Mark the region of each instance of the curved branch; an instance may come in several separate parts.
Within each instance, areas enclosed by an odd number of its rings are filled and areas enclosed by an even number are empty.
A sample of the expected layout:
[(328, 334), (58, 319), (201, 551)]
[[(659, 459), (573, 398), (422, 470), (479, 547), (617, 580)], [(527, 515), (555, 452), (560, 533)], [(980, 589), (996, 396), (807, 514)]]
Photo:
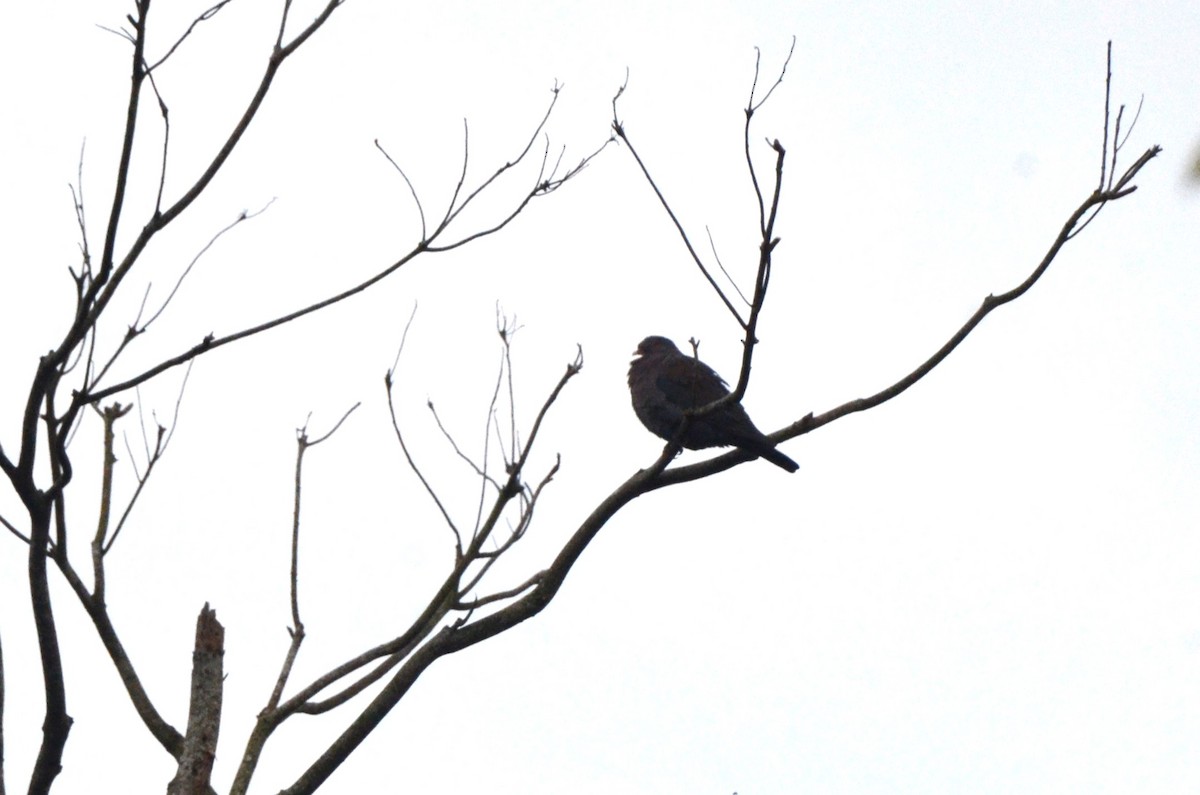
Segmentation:
[[(1075, 210), (1064, 225), (1041, 261), (1025, 280), (1005, 293), (987, 296), (978, 308), (956, 332), (934, 353), (907, 375), (891, 385), (870, 396), (849, 401), (818, 415), (810, 413), (787, 427), (769, 435), (772, 440), (780, 442), (806, 434), (847, 415), (873, 408), (901, 394), (927, 375), (956, 349), (987, 315), (996, 309), (1021, 297), (1040, 279), (1065, 244), (1073, 238), (1082, 219), (1095, 208), (1128, 195), (1134, 191), (1135, 187), (1124, 187), (1104, 192), (1096, 191)], [(700, 463), (674, 468), (664, 473), (653, 485), (653, 489), (699, 479), (748, 461), (754, 457), (735, 450)], [(1127, 184), (1140, 169), (1162, 150), (1155, 146), (1147, 150), (1127, 171), (1120, 184)]]
[(597, 507), (569, 540), (550, 567), (541, 573), (532, 589), (515, 602), (466, 626), (447, 626), (414, 653), (366, 708), (299, 778), (280, 794), (301, 795), (312, 794), (374, 729), (407, 692), (420, 675), (440, 657), (459, 651), (496, 635), (534, 616), (546, 606), (557, 592), (570, 569), (598, 532), (617, 511), (644, 491), (670, 459), (663, 455), (653, 468), (640, 471), (624, 483)]
[(194, 19), (186, 30), (175, 42), (162, 57), (153, 64), (147, 67), (147, 72), (152, 72), (168, 60), (183, 43), (194, 31), (199, 24), (212, 18), (225, 6), (233, 0), (220, 0), (215, 5), (205, 10)]
[[(279, 35), (258, 86), (242, 115), (218, 151), (190, 188), (165, 210), (156, 212), (143, 228), (119, 265), (114, 268), (111, 236), (116, 236), (116, 219), (110, 219), (110, 239), (106, 240), (104, 259), (92, 291), (93, 300), (85, 319), (95, 323), (151, 239), (187, 209), (204, 191), (224, 165), (256, 116), (271, 87), (280, 67), (297, 48), (321, 27), (344, 0), (330, 0), (324, 8), (310, 24), (287, 45), (283, 45), (282, 40), (290, 4), (286, 4), (281, 19)], [(135, 76), (145, 77), (144, 66), (135, 66)], [(132, 145), (132, 128), (127, 132), (128, 144)], [(144, 37), (144, 24), (139, 30), (139, 43)], [(136, 100), (130, 105), (136, 112)], [(140, 59), (141, 53), (137, 52), (134, 59)]]
[[(501, 633), (538, 614), (553, 599), (576, 561), (602, 528), (620, 509), (641, 495), (659, 488), (705, 477), (754, 458), (737, 450), (702, 463), (664, 471), (674, 453), (669, 444), (654, 465), (633, 475), (609, 495), (581, 524), (548, 568), (523, 585), (495, 597), (500, 598), (525, 592), (518, 600), (470, 624), (447, 626), (413, 654), (371, 703), (285, 793), (296, 795), (314, 792), (394, 707), (425, 669), (441, 657), (469, 647)], [(1085, 214), (1093, 207), (1123, 196), (1127, 192), (1095, 192), (1072, 214), (1038, 266), (1021, 284), (998, 296), (987, 296), (980, 308), (946, 344), (905, 378), (869, 398), (851, 401), (815, 418), (812, 414), (771, 437), (776, 440), (792, 438), (829, 423), (842, 416), (873, 407), (900, 394), (942, 362), (991, 311), (1022, 296), (1040, 278)], [(1138, 161), (1142, 165), (1159, 152), (1155, 146)], [(484, 597), (480, 604), (492, 601), (492, 597)]]
[(73, 568), (63, 559), (57, 559), (58, 568), (92, 620), (95, 628), (118, 673), (132, 704), (150, 733), (171, 756), (178, 760), (183, 749), (183, 735), (166, 721), (154, 706), (139, 677), (128, 654), (120, 640), (118, 634), (104, 603), (94, 598)]
[(699, 256), (692, 243), (689, 236), (656, 182), (650, 174), (647, 167), (628, 137), (623, 124), (617, 116), (616, 103), (627, 87), (627, 82), (620, 87), (612, 102), (613, 112), (612, 129), (617, 138), (624, 142), (638, 165), (642, 173), (675, 227), (692, 259), (710, 285), (739, 324), (744, 327), (745, 323), (737, 309), (725, 294)]
[[(83, 403), (92, 403), (137, 386), (162, 373), (225, 345), (259, 334), (338, 303), (365, 291), (389, 276), (423, 253), (434, 253), (448, 251), (501, 230), (520, 214), (534, 198), (548, 195), (579, 174), (607, 146), (607, 142), (562, 176), (539, 174), (538, 181), (502, 220), (487, 228), (440, 246), (431, 245), (446, 232), (448, 222), (458, 213), (442, 223), (425, 239), (390, 265), (363, 281), (339, 293), (281, 316), (221, 337), (210, 334), (189, 349), (119, 383), (99, 389), (80, 392), (75, 397), (73, 406)], [(513, 161), (493, 174), (458, 207), (459, 211), (483, 189), (518, 161)], [(126, 261), (140, 252), (149, 238), (145, 229)], [(541, 129), (547, 121), (544, 116), (537, 129)], [(527, 147), (519, 156), (523, 158), (528, 151)]]

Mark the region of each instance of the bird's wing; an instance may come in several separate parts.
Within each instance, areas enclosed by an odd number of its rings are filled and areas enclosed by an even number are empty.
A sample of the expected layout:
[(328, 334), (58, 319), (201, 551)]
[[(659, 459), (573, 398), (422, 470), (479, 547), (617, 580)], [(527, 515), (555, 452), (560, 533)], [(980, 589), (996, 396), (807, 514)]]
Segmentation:
[(655, 381), (657, 387), (670, 403), (682, 409), (696, 408), (713, 402), (729, 394), (724, 381), (713, 370), (703, 363), (686, 357), (681, 356), (665, 363)]

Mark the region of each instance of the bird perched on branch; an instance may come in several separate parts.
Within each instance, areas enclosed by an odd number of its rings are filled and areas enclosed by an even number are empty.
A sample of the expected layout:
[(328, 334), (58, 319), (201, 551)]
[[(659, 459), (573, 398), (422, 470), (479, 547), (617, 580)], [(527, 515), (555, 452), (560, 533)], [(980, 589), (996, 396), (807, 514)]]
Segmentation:
[(798, 464), (776, 449), (775, 444), (754, 425), (739, 402), (731, 402), (707, 413), (689, 417), (681, 435), (677, 438), (686, 411), (702, 407), (730, 394), (723, 379), (709, 367), (694, 357), (683, 354), (670, 339), (659, 336), (650, 336), (641, 341), (635, 353), (638, 357), (631, 362), (628, 378), (634, 411), (645, 427), (664, 440), (677, 442), (689, 449), (732, 446), (759, 456), (790, 472), (798, 470)]

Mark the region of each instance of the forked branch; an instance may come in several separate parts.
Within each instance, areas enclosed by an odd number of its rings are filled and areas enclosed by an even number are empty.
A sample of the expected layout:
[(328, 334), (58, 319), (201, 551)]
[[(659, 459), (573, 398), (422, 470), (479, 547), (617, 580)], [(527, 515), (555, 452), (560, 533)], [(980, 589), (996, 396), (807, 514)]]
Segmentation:
[[(405, 680), (415, 660), (432, 659), (426, 651), (448, 632), (469, 626), (477, 610), (521, 597), (537, 584), (540, 575), (535, 575), (521, 584), (478, 597), (470, 597), (494, 563), (526, 535), (540, 495), (558, 470), (558, 460), (534, 489), (524, 484), (524, 470), (545, 417), (564, 387), (582, 368), (582, 352), (578, 353), (542, 405), (522, 446), (507, 465), (504, 481), (498, 482), (487, 475), (486, 462), (477, 474), (485, 484), (496, 485), (491, 508), (469, 537), (464, 537), (419, 466), (401, 431), (393, 402), (400, 353), (385, 380), (394, 429), (407, 461), (454, 533), (457, 551), (449, 574), (412, 625), (398, 637), (363, 652), (321, 676), (284, 702), (282, 688), (296, 655), (299, 634), (294, 632), (283, 670), (266, 708), (260, 713), (236, 776), (233, 793), (244, 793), (248, 787), (266, 743), (277, 727), (294, 714), (318, 714), (340, 707), (400, 666), (383, 692), (394, 692), (398, 682)], [(311, 770), (288, 792), (309, 792), (335, 768), (392, 707), (380, 708), (379, 696), (354, 719), (346, 734), (322, 757), (326, 766), (319, 775)], [(515, 524), (506, 537), (489, 548), (488, 543), (514, 500), (519, 506)], [(402, 351), (413, 319), (409, 319), (399, 347)], [(452, 613), (461, 614), (443, 627), (443, 623)], [(296, 626), (300, 628), (296, 607), (292, 607)], [(512, 334), (502, 334), (506, 347)], [(331, 688), (332, 694), (317, 698)]]
[[(740, 326), (744, 344), (737, 380), (731, 393), (707, 405), (689, 410), (676, 435), (681, 437), (690, 421), (743, 399), (748, 386), (759, 317), (765, 302), (769, 286), (774, 252), (780, 241), (775, 232), (782, 190), (785, 149), (777, 139), (768, 143), (775, 156), (774, 184), (771, 189), (769, 202), (764, 194), (751, 151), (751, 127), (754, 116), (782, 82), (797, 42), (793, 36), (792, 46), (775, 81), (761, 97), (757, 96), (761, 54), (756, 48), (755, 70), (750, 93), (744, 113), (743, 151), (755, 200), (759, 211), (757, 265), (747, 314), (743, 316), (716, 280), (695, 249), (686, 230), (634, 146), (617, 113), (617, 102), (627, 88), (628, 76), (612, 100), (613, 112), (612, 127), (615, 133), (628, 147), (643, 175), (678, 232), (692, 260), (715, 293)], [(712, 246), (717, 265), (744, 301), (744, 292), (729, 275)], [(697, 353), (698, 343), (693, 339), (693, 354)]]

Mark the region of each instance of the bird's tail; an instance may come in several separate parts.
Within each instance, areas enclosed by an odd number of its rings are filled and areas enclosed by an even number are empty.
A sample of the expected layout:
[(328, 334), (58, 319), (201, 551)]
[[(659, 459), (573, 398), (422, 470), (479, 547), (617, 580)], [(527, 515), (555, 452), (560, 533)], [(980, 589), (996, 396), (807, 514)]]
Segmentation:
[(771, 463), (791, 473), (799, 470), (799, 465), (793, 460), (775, 448), (771, 447), (760, 451), (760, 456)]

